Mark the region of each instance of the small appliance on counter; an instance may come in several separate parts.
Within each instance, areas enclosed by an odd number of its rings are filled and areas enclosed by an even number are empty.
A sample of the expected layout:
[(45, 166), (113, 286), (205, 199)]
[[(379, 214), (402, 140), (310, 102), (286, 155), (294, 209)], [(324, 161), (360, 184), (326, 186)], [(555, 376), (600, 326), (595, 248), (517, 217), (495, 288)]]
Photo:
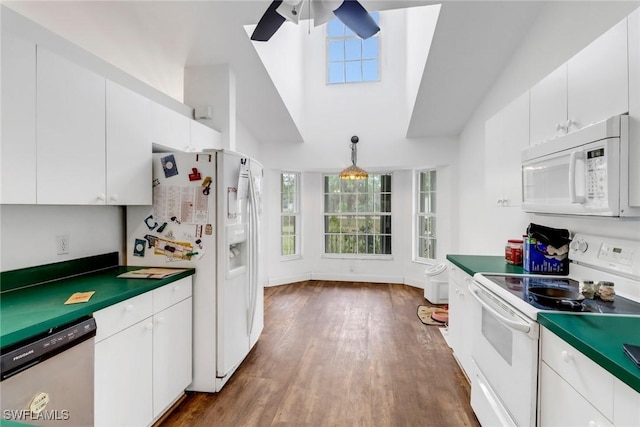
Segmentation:
[(570, 239), (570, 234), (569, 230), (563, 229), (557, 229), (531, 223), (527, 229), (527, 235), (524, 240), (523, 247), (524, 251), (523, 260), (523, 269), (529, 273), (544, 274), (565, 275), (569, 273), (569, 260), (568, 256)]

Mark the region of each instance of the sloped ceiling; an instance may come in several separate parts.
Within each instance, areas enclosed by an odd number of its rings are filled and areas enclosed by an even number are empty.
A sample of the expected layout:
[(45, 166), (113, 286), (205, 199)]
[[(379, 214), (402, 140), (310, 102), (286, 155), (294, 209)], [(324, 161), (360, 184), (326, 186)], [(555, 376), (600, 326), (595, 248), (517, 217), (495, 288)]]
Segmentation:
[[(271, 1), (216, 1), (2, 1), (10, 8), (115, 65), (137, 78), (182, 101), (183, 68), (189, 66), (229, 63), (237, 76), (237, 116), (252, 134), (264, 143), (282, 143), (301, 142), (303, 138), (251, 43), (243, 27), (256, 24)], [(445, 1), (443, 5), (407, 132), (407, 137), (458, 135), (481, 100), (487, 93), (535, 19), (542, 2), (510, 1)], [(413, 0), (361, 0), (369, 11), (402, 8), (441, 2)]]

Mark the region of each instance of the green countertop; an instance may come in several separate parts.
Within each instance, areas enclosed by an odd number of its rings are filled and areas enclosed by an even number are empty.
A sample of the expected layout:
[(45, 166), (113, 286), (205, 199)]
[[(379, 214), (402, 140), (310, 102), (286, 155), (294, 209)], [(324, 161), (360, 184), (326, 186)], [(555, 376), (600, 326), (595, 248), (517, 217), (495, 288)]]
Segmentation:
[[(12, 345), (22, 340), (47, 331), (51, 328), (62, 325), (124, 300), (149, 291), (195, 273), (195, 269), (189, 269), (164, 279), (124, 279), (115, 277), (124, 272), (138, 269), (143, 267), (124, 267), (120, 266), (34, 286), (25, 287), (4, 292), (0, 296), (0, 347)], [(74, 292), (96, 291), (88, 302), (68, 305), (63, 304)]]
[(503, 256), (486, 256), (464, 255), (447, 255), (445, 258), (472, 276), (476, 273), (485, 272), (483, 273), (526, 274), (522, 267), (507, 263)]
[(588, 314), (538, 313), (538, 322), (544, 326), (635, 390), (640, 393), (640, 369), (623, 353), (622, 344), (626, 343), (640, 345), (640, 317), (629, 317), (609, 315)]

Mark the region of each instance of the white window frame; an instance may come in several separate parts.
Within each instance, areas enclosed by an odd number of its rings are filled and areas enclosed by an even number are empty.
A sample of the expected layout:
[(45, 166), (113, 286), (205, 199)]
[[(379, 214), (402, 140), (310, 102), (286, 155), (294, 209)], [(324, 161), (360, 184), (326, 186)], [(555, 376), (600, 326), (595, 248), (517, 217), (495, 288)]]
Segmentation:
[[(427, 168), (414, 171), (414, 178), (414, 233), (414, 262), (431, 264), (437, 259), (438, 253), (438, 236), (437, 232), (438, 228), (437, 213), (437, 202), (434, 208), (431, 203), (424, 211), (421, 207), (421, 199), (424, 195), (430, 193), (434, 202), (437, 198), (438, 190), (438, 172), (436, 168)], [(422, 173), (435, 173), (435, 187), (430, 186), (429, 191), (422, 191), (421, 184)], [(433, 240), (435, 244), (432, 254), (433, 258), (423, 257), (421, 251), (421, 240)], [(421, 218), (433, 218), (433, 227), (432, 234), (433, 238), (425, 237), (422, 232), (421, 223)]]
[[(378, 48), (377, 57), (375, 58), (377, 66), (377, 80), (363, 80), (361, 71), (361, 79), (357, 81), (346, 81), (346, 73), (345, 76), (345, 81), (339, 82), (331, 82), (329, 77), (330, 75), (330, 62), (341, 62), (346, 64), (348, 62), (360, 62), (362, 71), (362, 64), (363, 60), (370, 60), (373, 58), (367, 58), (363, 59), (361, 54), (360, 58), (356, 60), (330, 61), (329, 50), (330, 42), (342, 40), (360, 40), (361, 52), (364, 40), (360, 39), (357, 35), (353, 34), (336, 37), (329, 36), (329, 24), (326, 25), (325, 50), (325, 61), (326, 83), (328, 85), (341, 85), (348, 84), (371, 83), (376, 83), (381, 81), (381, 41), (380, 32), (379, 32), (370, 37), (378, 40)], [(377, 14), (379, 23), (382, 18), (380, 12), (371, 12)], [(338, 17), (333, 19), (338, 20)]]
[[(370, 173), (370, 175), (387, 175), (391, 176), (391, 187), (389, 192), (384, 192), (384, 195), (388, 193), (391, 206), (391, 210), (388, 212), (382, 210), (378, 211), (364, 212), (327, 212), (326, 200), (329, 193), (325, 193), (325, 180), (327, 176), (333, 176), (337, 177), (338, 173), (324, 173), (322, 177), (322, 196), (323, 202), (322, 213), (323, 217), (322, 226), (322, 258), (347, 259), (387, 260), (393, 260), (393, 188), (394, 182), (393, 173), (389, 172), (379, 172), (374, 174)], [(389, 216), (389, 220), (391, 228), (391, 233), (358, 233), (352, 234), (356, 236), (369, 235), (390, 236), (390, 254), (350, 253), (328, 253), (326, 245), (327, 235), (351, 234), (352, 233), (328, 233), (326, 229), (326, 218), (337, 214), (337, 215), (381, 216)], [(361, 193), (348, 193), (351, 194), (363, 194)]]
[[(302, 242), (300, 205), (301, 183), (301, 173), (292, 171), (281, 171), (280, 176), (280, 206), (281, 210), (280, 221), (280, 250), (281, 260), (292, 260), (302, 258)], [(284, 193), (283, 184), (283, 177), (285, 174), (294, 176), (295, 188), (293, 195), (294, 199), (290, 210), (283, 210), (283, 197)], [(283, 227), (284, 217), (294, 217), (294, 233), (285, 233)], [(283, 243), (285, 238), (293, 236), (294, 246), (294, 252), (291, 254), (284, 254), (284, 247)]]

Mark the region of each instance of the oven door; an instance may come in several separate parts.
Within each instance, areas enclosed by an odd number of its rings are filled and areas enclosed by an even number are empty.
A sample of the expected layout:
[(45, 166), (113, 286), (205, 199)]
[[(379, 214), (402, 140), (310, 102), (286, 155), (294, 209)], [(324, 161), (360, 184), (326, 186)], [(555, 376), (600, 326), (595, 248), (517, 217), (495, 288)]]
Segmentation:
[(480, 284), (475, 281), (468, 286), (473, 299), (471, 315), (473, 328), (472, 358), (477, 367), (477, 373), (471, 382), (471, 405), (482, 425), (494, 425), (535, 426), (536, 418), (539, 325), (514, 309)]

